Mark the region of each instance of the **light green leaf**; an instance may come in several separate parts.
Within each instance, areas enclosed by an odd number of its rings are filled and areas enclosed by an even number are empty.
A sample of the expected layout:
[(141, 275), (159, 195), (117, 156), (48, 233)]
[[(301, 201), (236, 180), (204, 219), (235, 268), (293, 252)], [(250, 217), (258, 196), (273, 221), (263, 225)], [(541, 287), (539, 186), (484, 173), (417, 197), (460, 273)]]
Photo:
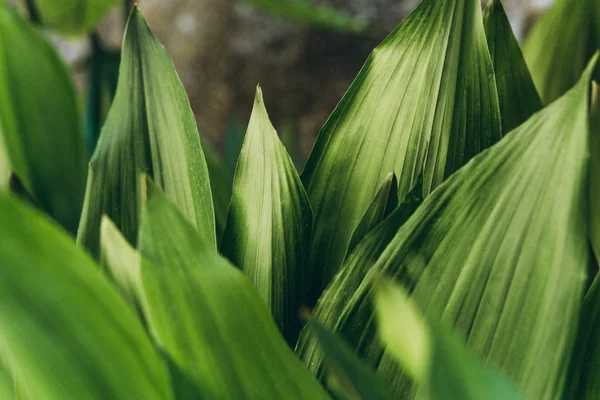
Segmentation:
[(137, 236), (140, 198), (139, 174), (148, 173), (165, 192), (187, 219), (216, 247), (214, 215), (208, 171), (194, 117), (182, 85), (178, 78), (172, 63), (162, 45), (149, 29), (139, 10), (135, 8), (130, 17), (125, 34), (117, 93), (90, 164), (85, 203), (78, 234), (78, 242), (88, 248), (92, 254), (98, 255), (101, 215), (105, 214), (112, 219), (128, 241), (134, 244)]
[(424, 0), (372, 54), (348, 91), (321, 131), (302, 175), (313, 209), (315, 220), (311, 257), (311, 264), (319, 268), (313, 296), (318, 296), (340, 267), (352, 234), (385, 176), (392, 170), (398, 176), (400, 197), (405, 195), (419, 177), (423, 177), (423, 192), (426, 196), (447, 177), (475, 155), (501, 138), (500, 115), (493, 68), (486, 42), (479, 0)]
[(538, 111), (543, 107), (542, 102), (537, 92), (530, 73), (527, 67), (517, 40), (512, 30), (510, 23), (500, 0), (491, 0), (486, 7), (484, 14), (484, 25), (489, 49), (495, 71), (502, 121), (503, 132), (507, 133), (526, 121), (532, 114)]
[(15, 393), (15, 389), (14, 380), (10, 372), (4, 367), (0, 363), (0, 398), (4, 400), (16, 400)]
[(143, 308), (152, 334), (176, 369), (191, 382), (192, 393), (180, 394), (178, 398), (237, 399), (284, 399), (288, 398), (323, 399), (328, 397), (318, 383), (294, 356), (277, 329), (263, 300), (258, 296), (245, 276), (216, 252), (208, 239), (198, 234), (186, 220), (150, 182), (140, 236), (142, 263)]
[(288, 18), (302, 23), (306, 23), (342, 31), (358, 32), (366, 29), (366, 24), (359, 20), (351, 18), (324, 5), (311, 4), (311, 0), (244, 0), (246, 3), (280, 17)]
[(537, 88), (544, 102), (548, 103), (559, 97), (575, 84), (590, 58), (600, 46), (600, 9), (597, 0), (557, 0), (533, 27), (526, 40), (523, 47), (523, 52)]
[(123, 3), (119, 0), (33, 0), (44, 25), (64, 33), (71, 34), (84, 34), (93, 30), (100, 22), (102, 18), (112, 7)]
[(460, 341), (431, 319), (423, 317), (417, 307), (408, 297), (407, 293), (399, 286), (380, 280), (375, 291), (375, 305), (380, 336), (390, 354), (405, 367), (407, 372), (412, 373), (421, 385), (418, 396), (425, 399), (470, 400), (490, 399), (507, 400), (521, 398), (502, 376), (482, 365), (461, 345)]
[(46, 212), (72, 233), (76, 231), (83, 200), (86, 170), (85, 166), (86, 152), (76, 95), (69, 73), (56, 52), (41, 32), (27, 23), (4, 3), (0, 3), (0, 133), (7, 158), (1, 164), (9, 164), (11, 169), (18, 175), (29, 192), (36, 197)]
[(242, 269), (260, 295), (266, 301), (277, 324), (288, 341), (295, 342), (300, 328), (299, 309), (305, 302), (311, 274), (307, 264), (307, 257), (312, 225), (312, 213), (308, 199), (294, 165), (286, 151), (269, 119), (259, 86), (257, 91), (253, 110), (236, 169), (231, 204), (220, 250), (232, 263)]
[(350, 254), (363, 238), (376, 226), (387, 217), (391, 212), (397, 208), (399, 202), (398, 195), (398, 191), (397, 178), (392, 171), (386, 178), (365, 212), (362, 217), (357, 227), (352, 235), (348, 249), (347, 254)]
[(139, 321), (118, 293), (103, 276), (91, 258), (64, 233), (37, 213), (5, 194), (0, 194), (0, 266), (0, 327), (0, 354), (8, 370), (19, 377), (31, 399), (158, 399), (163, 400), (172, 398), (167, 375), (163, 365)]
[[(461, 169), (435, 191), (400, 229), (372, 269), (402, 281), (410, 291), (415, 302), (427, 313), (437, 311), (465, 338), (469, 348), (489, 364), (505, 372), (528, 398), (553, 399), (562, 389), (573, 344), (589, 261), (587, 197), (588, 156), (588, 95), (595, 58), (576, 87), (559, 100), (533, 116), (499, 143)], [(358, 353), (367, 357), (393, 380), (399, 393), (408, 393), (405, 382), (393, 368), (393, 362), (375, 340), (368, 281), (348, 280), (338, 291), (353, 294), (328, 307), (339, 312), (334, 324), (327, 324), (355, 345)]]

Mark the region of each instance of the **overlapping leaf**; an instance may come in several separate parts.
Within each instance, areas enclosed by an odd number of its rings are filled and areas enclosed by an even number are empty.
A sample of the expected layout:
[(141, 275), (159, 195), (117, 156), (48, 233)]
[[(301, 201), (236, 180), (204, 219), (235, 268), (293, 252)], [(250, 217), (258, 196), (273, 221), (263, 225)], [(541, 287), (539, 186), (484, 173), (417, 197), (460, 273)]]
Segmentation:
[(518, 126), (543, 107), (542, 102), (538, 94), (518, 43), (500, 0), (493, 0), (488, 3), (484, 13), (484, 25), (489, 49), (495, 71), (502, 121), (503, 132), (507, 133)]
[(76, 96), (69, 73), (56, 52), (41, 32), (24, 21), (4, 3), (0, 3), (0, 135), (5, 155), (0, 164), (8, 164), (19, 177), (28, 191), (36, 197), (45, 211), (72, 233), (76, 231), (83, 200), (86, 170), (85, 165), (86, 153)]
[(329, 282), (342, 263), (351, 235), (376, 192), (380, 183), (391, 170), (398, 176), (400, 196), (406, 194), (421, 175), (425, 195), (476, 154), (501, 138), (501, 123), (494, 73), (484, 33), (479, 0), (424, 0), (373, 53), (320, 133), (302, 176), (313, 208), (315, 223), (311, 255), (311, 263), (319, 268), (314, 297)]
[(131, 14), (125, 35), (117, 93), (90, 164), (85, 203), (78, 234), (78, 242), (84, 245), (96, 256), (99, 251), (99, 232), (102, 213), (106, 213), (129, 242), (135, 243), (138, 226), (140, 196), (139, 173), (148, 173), (192, 224), (216, 246), (213, 204), (206, 162), (202, 150), (195, 120), (183, 88), (171, 61), (157, 38), (152, 34), (137, 7)]
[(235, 265), (241, 268), (269, 306), (277, 324), (290, 342), (294, 342), (300, 329), (299, 308), (304, 302), (311, 275), (306, 262), (312, 227), (312, 213), (308, 199), (294, 165), (286, 151), (268, 117), (260, 88), (258, 88), (252, 114), (236, 170), (231, 204), (220, 250)]
[(81, 34), (86, 33), (94, 29), (104, 15), (109, 11), (111, 7), (122, 4), (121, 0), (33, 0), (38, 11), (43, 24), (64, 33), (73, 34)]
[(538, 90), (544, 102), (548, 103), (554, 100), (564, 93), (575, 84), (590, 58), (600, 46), (600, 6), (597, 0), (557, 0), (555, 4), (546, 12), (534, 26), (526, 39), (523, 49), (524, 55)]
[[(528, 397), (542, 399), (553, 398), (562, 390), (573, 343), (590, 254), (587, 242), (588, 106), (588, 95), (594, 60), (576, 87), (559, 100), (533, 116), (499, 143), (456, 173), (427, 199), (397, 233), (372, 269), (401, 280), (411, 292), (415, 302), (426, 311), (435, 310), (465, 338), (469, 347), (490, 364), (506, 372)], [(375, 341), (371, 306), (369, 302), (370, 284), (348, 280), (349, 284), (339, 289), (353, 296), (340, 299), (338, 317), (332, 326), (355, 345), (359, 353), (365, 355), (393, 380), (398, 392), (409, 393), (392, 361)]]
[(167, 374), (161, 360), (153, 347), (141, 324), (117, 292), (102, 275), (91, 258), (60, 230), (37, 213), (5, 194), (0, 194), (0, 298), (0, 352), (3, 362), (12, 375), (17, 373), (30, 399), (131, 399), (136, 398), (165, 400), (172, 398)]
[(288, 398), (323, 399), (328, 396), (317, 382), (294, 356), (277, 329), (263, 300), (258, 296), (245, 276), (217, 253), (208, 239), (200, 235), (155, 187), (149, 183), (147, 203), (142, 223), (140, 242), (143, 259), (142, 268), (143, 308), (153, 336), (180, 375), (189, 382), (184, 393), (179, 393), (179, 398), (242, 399), (284, 399)]

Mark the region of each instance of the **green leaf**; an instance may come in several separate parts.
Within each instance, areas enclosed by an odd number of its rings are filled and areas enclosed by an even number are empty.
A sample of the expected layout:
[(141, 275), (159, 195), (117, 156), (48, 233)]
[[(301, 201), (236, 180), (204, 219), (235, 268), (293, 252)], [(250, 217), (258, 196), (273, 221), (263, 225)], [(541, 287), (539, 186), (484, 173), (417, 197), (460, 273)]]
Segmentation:
[(352, 235), (348, 249), (347, 254), (350, 254), (363, 238), (376, 226), (388, 216), (391, 212), (397, 208), (399, 202), (398, 195), (398, 189), (397, 178), (392, 171), (386, 178), (365, 212), (362, 217), (357, 227)]
[(317, 382), (294, 356), (277, 329), (263, 300), (258, 296), (245, 276), (216, 252), (208, 239), (198, 234), (186, 220), (150, 182), (140, 236), (142, 266), (143, 308), (154, 338), (174, 365), (197, 391), (178, 396), (178, 398), (237, 399), (253, 398), (280, 399), (290, 398), (323, 399), (328, 396)]
[(90, 164), (85, 202), (78, 234), (78, 242), (88, 248), (92, 254), (98, 256), (101, 215), (105, 213), (113, 221), (128, 241), (134, 244), (137, 236), (140, 199), (139, 174), (144, 173), (150, 174), (191, 223), (216, 247), (214, 215), (208, 171), (194, 117), (184, 90), (171, 61), (161, 44), (148, 27), (139, 10), (135, 8), (128, 21), (124, 41), (117, 93)]
[(407, 371), (412, 373), (421, 385), (418, 395), (427, 399), (469, 400), (490, 399), (505, 400), (521, 398), (502, 376), (482, 365), (466, 350), (459, 340), (433, 319), (423, 317), (417, 307), (408, 297), (405, 291), (399, 286), (380, 280), (375, 291), (375, 305), (380, 335), (390, 354), (405, 367)]
[(226, 225), (229, 206), (232, 194), (232, 175), (225, 166), (223, 161), (217, 152), (207, 143), (203, 143), (203, 148), (206, 159), (212, 192), (212, 196), (214, 207), (217, 241), (221, 238)]
[(172, 398), (166, 372), (142, 325), (112, 285), (104, 278), (93, 260), (64, 233), (37, 213), (5, 194), (0, 194), (0, 266), (0, 291), (2, 299), (0, 303), (0, 352), (4, 363), (11, 374), (17, 374), (31, 399), (168, 399)]
[(266, 11), (276, 16), (287, 18), (295, 21), (333, 29), (340, 31), (359, 32), (366, 28), (366, 24), (361, 21), (345, 15), (325, 5), (315, 5), (311, 4), (310, 0), (243, 0), (247, 3), (255, 7)]
[[(559, 100), (536, 114), (496, 145), (476, 158), (437, 189), (401, 228), (372, 269), (403, 282), (411, 293), (414, 300), (425, 312), (438, 311), (465, 339), (469, 348), (491, 365), (505, 372), (528, 398), (545, 399), (553, 398), (562, 390), (573, 343), (589, 263), (587, 195), (588, 156), (588, 94), (595, 58), (576, 87)], [(326, 324), (351, 342), (360, 354), (365, 356), (395, 381), (397, 392), (406, 394), (405, 382), (375, 339), (369, 295), (371, 288), (367, 282), (348, 279), (338, 291), (353, 294), (328, 307), (338, 312), (334, 324)]]
[(346, 94), (321, 131), (302, 175), (314, 212), (315, 224), (310, 263), (320, 268), (312, 297), (318, 296), (340, 267), (353, 232), (376, 192), (380, 183), (391, 170), (398, 176), (400, 197), (405, 195), (419, 177), (423, 177), (423, 192), (426, 196), (447, 177), (472, 157), (501, 138), (500, 115), (493, 68), (486, 42), (479, 0), (424, 0), (371, 55)]
[(0, 363), (0, 397), (4, 400), (16, 400), (15, 393), (15, 389), (14, 380), (10, 372), (4, 367)]
[(489, 49), (495, 71), (502, 121), (503, 132), (507, 133), (526, 121), (530, 116), (541, 109), (543, 105), (526, 64), (518, 42), (513, 32), (509, 21), (500, 0), (493, 0), (488, 3), (484, 13), (484, 25)]
[(371, 400), (382, 399), (391, 399), (386, 386), (381, 377), (375, 374), (371, 369), (355, 356), (349, 346), (341, 339), (324, 328), (320, 323), (311, 320), (308, 324), (309, 329), (313, 331), (325, 356), (326, 368), (328, 371), (327, 381), (331, 390), (339, 394), (342, 399), (367, 399)]
[(539, 20), (533, 27), (526, 40), (523, 47), (523, 52), (537, 88), (544, 102), (548, 103), (559, 97), (575, 84), (590, 58), (600, 46), (600, 8), (596, 0), (557, 0), (553, 5)]
[(220, 250), (233, 264), (241, 268), (268, 305), (278, 326), (288, 341), (295, 342), (300, 328), (299, 309), (305, 302), (311, 275), (307, 263), (307, 257), (312, 225), (312, 213), (308, 199), (294, 165), (286, 151), (269, 119), (259, 86), (257, 91), (253, 110), (236, 170), (231, 204)]
[(592, 110), (590, 118), (590, 168), (589, 181), (590, 233), (590, 241), (595, 255), (596, 261), (600, 261), (600, 171), (600, 87), (593, 81), (592, 102)]
[[(422, 185), (419, 181), (405, 197), (397, 208), (383, 221), (370, 232), (365, 237), (347, 257), (342, 267), (320, 297), (312, 313), (314, 319), (322, 322), (326, 327), (334, 329), (339, 318), (348, 302), (352, 301), (354, 292), (364, 278), (396, 234), (398, 230), (410, 217), (422, 202)], [(305, 363), (313, 374), (321, 377), (322, 371), (323, 353), (310, 329), (304, 328), (301, 333), (296, 348), (296, 353)]]
[(76, 231), (83, 200), (86, 170), (85, 163), (87, 158), (76, 96), (70, 74), (53, 47), (48, 42), (42, 32), (31, 26), (5, 4), (0, 3), (0, 134), (8, 161), (4, 160), (20, 178), (27, 190), (35, 196), (46, 212), (72, 233)]
[(112, 7), (123, 3), (119, 0), (33, 0), (35, 5), (41, 16), (42, 21), (44, 25), (57, 30), (63, 33), (72, 34), (84, 34), (93, 30), (100, 22), (102, 18)]

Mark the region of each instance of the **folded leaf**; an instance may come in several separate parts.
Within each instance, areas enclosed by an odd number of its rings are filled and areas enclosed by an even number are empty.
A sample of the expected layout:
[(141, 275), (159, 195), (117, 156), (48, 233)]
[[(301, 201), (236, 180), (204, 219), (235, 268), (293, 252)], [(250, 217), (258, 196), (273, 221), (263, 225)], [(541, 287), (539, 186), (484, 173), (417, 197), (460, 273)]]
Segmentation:
[(9, 164), (11, 169), (17, 174), (27, 189), (40, 203), (45, 211), (74, 235), (76, 231), (83, 200), (86, 170), (86, 152), (77, 99), (70, 74), (53, 47), (39, 30), (31, 26), (5, 4), (0, 2), (0, 135), (6, 158), (1, 164)]
[(526, 121), (532, 114), (540, 110), (543, 106), (534, 84), (517, 40), (512, 30), (510, 23), (500, 0), (493, 0), (488, 3), (484, 13), (484, 25), (489, 49), (495, 71), (502, 122), (503, 133), (507, 133)]
[(210, 241), (197, 233), (175, 207), (149, 181), (148, 194), (140, 235), (142, 266), (143, 308), (153, 336), (177, 370), (191, 382), (189, 391), (177, 398), (238, 399), (284, 399), (288, 398), (317, 399), (328, 398), (323, 389), (294, 356), (277, 329), (264, 302), (253, 289), (251, 284), (243, 274), (215, 251)]
[(73, 34), (82, 34), (93, 30), (105, 14), (109, 11), (111, 7), (121, 4), (122, 2), (118, 0), (33, 0), (40, 14), (43, 24), (64, 33)]
[(307, 257), (312, 225), (312, 213), (308, 199), (294, 165), (286, 151), (268, 117), (260, 88), (258, 88), (253, 110), (236, 169), (232, 199), (220, 250), (232, 263), (242, 269), (260, 295), (265, 299), (278, 326), (288, 341), (294, 343), (300, 330), (299, 309), (304, 303), (311, 275), (307, 265)]
[(314, 333), (325, 356), (328, 372), (327, 381), (329, 385), (329, 389), (338, 394), (341, 399), (363, 399), (376, 400), (391, 399), (385, 384), (380, 376), (376, 375), (373, 371), (353, 354), (349, 346), (342, 340), (330, 332), (316, 321), (309, 321), (308, 326)]
[(139, 10), (135, 8), (130, 17), (125, 34), (117, 92), (90, 164), (85, 202), (78, 233), (78, 242), (88, 248), (92, 254), (98, 256), (101, 215), (106, 214), (133, 245), (137, 237), (140, 198), (139, 175), (144, 172), (152, 177), (188, 220), (216, 247), (214, 215), (208, 171), (194, 117), (184, 90), (171, 61), (161, 44), (149, 29)]
[[(589, 261), (587, 197), (588, 151), (588, 94), (595, 58), (576, 87), (559, 100), (533, 116), (494, 147), (477, 157), (436, 190), (401, 228), (372, 269), (402, 281), (412, 294), (414, 301), (427, 313), (434, 309), (466, 339), (468, 346), (484, 360), (507, 374), (528, 398), (551, 399), (562, 390), (571, 353)], [(367, 282), (348, 279), (338, 290), (353, 295), (328, 308), (340, 310), (333, 327), (395, 382), (398, 392), (407, 393), (405, 382), (375, 339), (369, 295), (371, 288)]]
[(64, 233), (37, 213), (5, 194), (0, 194), (0, 281), (1, 302), (0, 307), (0, 352), (3, 361), (10, 373), (19, 375), (30, 399), (171, 399), (172, 395), (164, 366), (139, 321), (112, 285), (104, 278), (91, 258)]
[(523, 46), (523, 52), (537, 88), (544, 102), (548, 103), (559, 97), (575, 84), (590, 58), (600, 46), (600, 8), (596, 0), (557, 0), (532, 28)]
[(313, 291), (314, 301), (342, 264), (352, 234), (385, 176), (392, 170), (398, 176), (400, 197), (405, 195), (419, 177), (423, 177), (423, 194), (427, 195), (447, 177), (476, 154), (501, 139), (501, 123), (493, 68), (486, 43), (479, 0), (424, 0), (372, 54), (348, 91), (321, 131), (302, 175), (313, 208), (315, 223), (310, 263), (319, 268), (317, 280)]
[(502, 376), (482, 365), (467, 351), (455, 337), (430, 318), (424, 318), (401, 287), (380, 280), (375, 291), (375, 303), (380, 335), (390, 354), (415, 375), (416, 380), (421, 384), (418, 395), (429, 399), (468, 400), (491, 399), (504, 400), (521, 398)]

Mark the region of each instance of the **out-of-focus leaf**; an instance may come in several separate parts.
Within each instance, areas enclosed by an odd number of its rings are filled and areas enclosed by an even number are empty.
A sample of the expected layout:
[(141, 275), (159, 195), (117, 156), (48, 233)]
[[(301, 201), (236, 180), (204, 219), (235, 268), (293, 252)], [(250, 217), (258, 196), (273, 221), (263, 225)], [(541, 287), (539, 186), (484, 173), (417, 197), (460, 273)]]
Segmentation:
[(324, 328), (321, 324), (315, 321), (309, 321), (308, 326), (313, 332), (324, 354), (325, 358), (326, 368), (328, 371), (326, 379), (330, 389), (339, 395), (343, 399), (353, 400), (366, 399), (364, 400), (392, 399), (384, 382), (385, 381), (354, 355), (352, 351), (344, 341)]
[(306, 160), (302, 153), (300, 146), (298, 134), (291, 119), (286, 119), (283, 125), (282, 129), (281, 140), (285, 147), (298, 171), (301, 171), (303, 167)]
[(486, 7), (484, 14), (484, 24), (488, 45), (494, 68), (502, 120), (503, 133), (507, 133), (526, 121), (532, 114), (538, 111), (543, 107), (542, 102), (537, 92), (519, 45), (500, 0), (491, 0)]
[(220, 241), (226, 224), (228, 211), (232, 193), (233, 175), (228, 171), (219, 155), (212, 149), (208, 143), (203, 143), (203, 148), (206, 159), (212, 192), (212, 196), (214, 207), (217, 241)]
[(4, 367), (0, 363), (0, 398), (4, 400), (14, 400), (16, 399), (15, 395), (14, 380), (10, 372)]
[(36, 208), (41, 209), (40, 205), (31, 193), (30, 193), (21, 180), (16, 174), (17, 173), (12, 172), (9, 179), (8, 183), (8, 187), (11, 193), (28, 203)]
[(126, 28), (117, 93), (90, 164), (84, 208), (78, 233), (78, 242), (88, 248), (93, 255), (98, 256), (101, 215), (105, 213), (112, 220), (128, 241), (135, 243), (138, 227), (140, 196), (139, 173), (146, 173), (152, 177), (188, 220), (216, 247), (214, 215), (208, 171), (194, 117), (188, 100), (171, 61), (161, 44), (148, 27), (139, 10), (135, 8), (130, 17)]
[[(404, 198), (399, 206), (383, 221), (370, 232), (365, 237), (347, 257), (342, 267), (320, 297), (312, 313), (314, 319), (320, 321), (327, 327), (334, 328), (347, 303), (351, 301), (355, 290), (360, 284), (385, 249), (396, 234), (399, 228), (407, 221), (423, 200), (422, 193), (422, 185), (419, 181)], [(312, 373), (318, 376), (322, 376), (322, 368), (323, 354), (311, 330), (305, 327), (299, 338), (296, 348), (296, 352)]]
[(140, 236), (142, 267), (143, 308), (154, 338), (174, 365), (191, 381), (198, 392), (182, 395), (177, 398), (238, 399), (253, 398), (276, 399), (298, 398), (305, 399), (325, 399), (327, 395), (317, 382), (294, 356), (277, 329), (264, 302), (253, 289), (249, 280), (238, 270), (216, 252), (210, 240), (199, 234), (155, 186), (148, 182), (148, 198), (144, 211)]
[(113, 6), (122, 4), (122, 0), (33, 0), (39, 14), (44, 25), (64, 33), (71, 34), (83, 34), (93, 30), (103, 17)]
[(523, 52), (537, 88), (544, 102), (548, 103), (559, 97), (575, 84), (589, 60), (600, 46), (600, 6), (596, 0), (557, 0), (533, 27), (526, 39), (523, 48)]
[(479, 363), (461, 344), (462, 343), (432, 319), (425, 319), (403, 289), (388, 282), (379, 282), (375, 291), (375, 307), (377, 312), (379, 333), (390, 354), (410, 372), (421, 385), (417, 396), (421, 398), (443, 400), (478, 400), (482, 399), (497, 400), (508, 400), (521, 398), (502, 376)]
[(234, 118), (230, 118), (225, 135), (225, 141), (224, 164), (227, 169), (230, 170), (232, 175), (234, 174), (241, 149), (243, 144), (245, 134), (244, 127)]
[(5, 194), (0, 194), (0, 289), (1, 299), (0, 305), (0, 355), (9, 372), (18, 374), (31, 399), (166, 399), (172, 398), (167, 374), (161, 361), (139, 321), (112, 285), (104, 278), (91, 258), (64, 233), (37, 213)]
[(0, 190), (8, 188), (11, 174), (11, 168), (10, 163), (5, 145), (4, 146), (2, 135), (1, 136), (2, 128), (0, 124)]
[[(573, 344), (589, 261), (587, 197), (588, 156), (588, 95), (595, 58), (576, 87), (555, 102), (536, 114), (492, 148), (476, 158), (437, 189), (399, 230), (372, 269), (402, 281), (412, 293), (412, 298), (425, 312), (436, 311), (464, 337), (469, 347), (488, 363), (505, 372), (528, 398), (553, 399), (563, 388)], [(338, 291), (352, 294), (328, 305), (338, 316), (333, 324), (325, 324), (341, 334), (393, 381), (399, 393), (407, 394), (410, 390), (376, 340), (369, 297), (370, 285), (364, 281), (348, 280)]]
[(314, 212), (315, 224), (310, 263), (318, 268), (312, 296), (314, 301), (342, 264), (351, 236), (385, 176), (392, 170), (398, 176), (400, 197), (405, 195), (420, 176), (423, 180), (423, 194), (427, 195), (447, 177), (475, 155), (501, 138), (500, 113), (493, 68), (486, 42), (479, 0), (424, 0), (371, 55), (346, 94), (321, 131), (302, 175)]
[(312, 4), (310, 0), (242, 0), (245, 2), (257, 8), (268, 12), (276, 16), (287, 18), (295, 21), (333, 29), (341, 31), (359, 32), (366, 28), (366, 24), (361, 21), (345, 15), (327, 6)]
[(269, 119), (260, 88), (257, 89), (254, 107), (236, 170), (231, 204), (220, 250), (232, 263), (242, 269), (262, 298), (266, 301), (277, 324), (288, 341), (294, 343), (301, 326), (298, 311), (305, 301), (311, 275), (307, 262), (312, 226), (312, 213), (308, 199), (294, 165), (286, 151)]
[(392, 171), (386, 178), (361, 219), (351, 238), (347, 253), (350, 254), (363, 238), (376, 226), (386, 218), (393, 211), (397, 208), (399, 202), (398, 193), (397, 178)]
[(83, 200), (86, 170), (85, 164), (86, 156), (84, 141), (76, 96), (70, 76), (55, 50), (47, 41), (43, 34), (25, 21), (5, 4), (0, 3), (0, 132), (10, 167), (19, 177), (28, 191), (34, 195), (46, 212), (72, 233), (76, 231)]

